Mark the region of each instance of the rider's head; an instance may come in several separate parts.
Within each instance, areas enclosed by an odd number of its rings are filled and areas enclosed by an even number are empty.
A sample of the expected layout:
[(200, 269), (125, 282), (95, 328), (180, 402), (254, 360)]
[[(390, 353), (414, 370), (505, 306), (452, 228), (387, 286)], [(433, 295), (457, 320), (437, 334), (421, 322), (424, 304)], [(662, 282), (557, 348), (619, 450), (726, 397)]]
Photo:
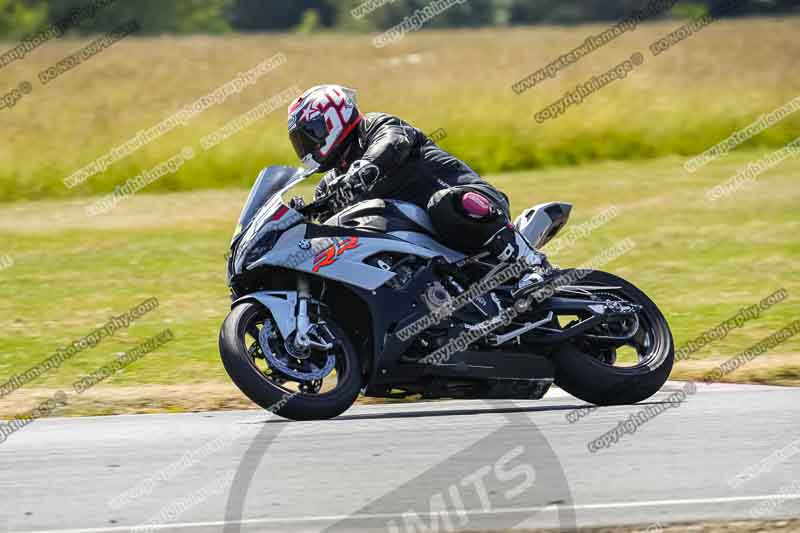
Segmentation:
[(298, 156), (307, 167), (321, 171), (325, 171), (340, 165), (347, 156), (352, 143), (356, 136), (354, 130), (362, 118), (356, 104), (355, 91), (336, 85), (319, 85), (311, 88), (293, 102), (288, 108), (288, 131), (291, 142)]

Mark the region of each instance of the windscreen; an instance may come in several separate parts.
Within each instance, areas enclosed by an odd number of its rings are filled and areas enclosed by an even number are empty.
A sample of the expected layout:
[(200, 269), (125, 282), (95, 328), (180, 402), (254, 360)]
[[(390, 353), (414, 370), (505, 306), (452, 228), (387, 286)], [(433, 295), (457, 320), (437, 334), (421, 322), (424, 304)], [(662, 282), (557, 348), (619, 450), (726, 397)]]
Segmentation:
[(272, 166), (261, 171), (253, 186), (242, 210), (233, 238), (234, 240), (251, 221), (260, 208), (274, 196), (280, 193), (296, 180), (302, 179), (302, 170), (293, 167), (281, 166)]

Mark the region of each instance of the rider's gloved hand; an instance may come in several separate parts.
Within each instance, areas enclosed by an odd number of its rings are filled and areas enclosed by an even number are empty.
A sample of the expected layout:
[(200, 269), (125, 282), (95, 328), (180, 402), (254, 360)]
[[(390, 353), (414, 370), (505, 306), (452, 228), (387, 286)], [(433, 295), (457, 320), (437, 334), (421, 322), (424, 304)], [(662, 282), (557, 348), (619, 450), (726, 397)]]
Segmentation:
[(335, 170), (331, 170), (324, 175), (318, 184), (316, 189), (314, 198), (317, 200), (328, 195), (331, 191), (331, 185), (338, 177)]
[(338, 211), (357, 202), (369, 191), (380, 176), (380, 171), (376, 165), (363, 160), (358, 160), (353, 163), (347, 173), (330, 185), (334, 193), (334, 197), (332, 203), (335, 210)]

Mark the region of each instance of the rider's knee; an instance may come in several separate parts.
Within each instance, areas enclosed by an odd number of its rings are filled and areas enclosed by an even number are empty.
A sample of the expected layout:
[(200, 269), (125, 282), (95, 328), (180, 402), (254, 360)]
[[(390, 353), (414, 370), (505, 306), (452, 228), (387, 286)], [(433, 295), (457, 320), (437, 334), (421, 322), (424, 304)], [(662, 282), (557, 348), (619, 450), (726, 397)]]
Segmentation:
[(435, 228), (447, 245), (466, 252), (478, 251), (495, 234), (508, 224), (507, 207), (494, 198), (480, 190), (469, 186), (457, 186), (441, 190), (432, 195), (428, 203), (428, 210)]

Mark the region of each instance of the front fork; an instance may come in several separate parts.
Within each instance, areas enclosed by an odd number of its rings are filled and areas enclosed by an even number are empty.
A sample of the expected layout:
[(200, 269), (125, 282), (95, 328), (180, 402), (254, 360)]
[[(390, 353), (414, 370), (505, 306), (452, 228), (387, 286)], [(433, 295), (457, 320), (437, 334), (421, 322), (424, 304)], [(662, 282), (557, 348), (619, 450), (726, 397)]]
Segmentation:
[(333, 344), (329, 342), (318, 342), (310, 338), (309, 333), (316, 327), (311, 321), (308, 313), (309, 301), (312, 297), (308, 277), (304, 274), (298, 274), (297, 279), (297, 289), (298, 299), (296, 321), (296, 332), (294, 340), (294, 348), (302, 353), (307, 353), (310, 348), (321, 350), (328, 350), (332, 348)]

